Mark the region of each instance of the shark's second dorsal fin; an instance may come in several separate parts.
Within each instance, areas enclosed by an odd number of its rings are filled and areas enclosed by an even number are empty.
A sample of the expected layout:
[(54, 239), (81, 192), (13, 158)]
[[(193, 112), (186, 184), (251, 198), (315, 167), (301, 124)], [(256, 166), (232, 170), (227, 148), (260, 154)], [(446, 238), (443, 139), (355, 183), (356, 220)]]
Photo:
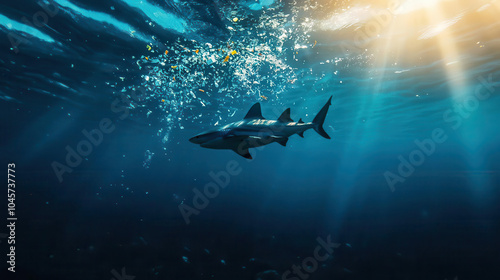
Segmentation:
[(298, 122), (299, 123), (304, 123), (304, 121), (300, 118)]
[(262, 115), (260, 103), (255, 103), (250, 109), (244, 118), (245, 119), (265, 119)]
[(285, 122), (293, 122), (293, 121), (290, 116), (290, 108), (287, 108), (281, 115), (278, 119), (278, 121)]

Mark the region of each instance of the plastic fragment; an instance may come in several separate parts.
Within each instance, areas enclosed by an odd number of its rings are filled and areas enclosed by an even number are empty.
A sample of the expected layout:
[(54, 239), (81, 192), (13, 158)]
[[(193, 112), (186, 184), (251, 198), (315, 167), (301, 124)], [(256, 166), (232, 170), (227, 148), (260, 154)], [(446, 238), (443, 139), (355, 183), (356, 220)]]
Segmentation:
[(232, 50), (230, 54), (233, 55), (237, 54), (237, 53), (234, 49), (233, 52)]
[(206, 92), (202, 89), (199, 89), (200, 92)]
[(178, 67), (176, 66), (171, 66), (172, 69), (176, 69)]
[(168, 52), (170, 51), (166, 50), (165, 51), (165, 55), (168, 55)]
[(317, 43), (317, 41), (315, 39), (313, 47), (315, 47)]
[(238, 20), (238, 18), (236, 16), (234, 19), (233, 17), (233, 22), (237, 22)]
[(151, 51), (152, 47), (149, 45), (145, 46), (147, 47), (148, 51)]
[(264, 96), (265, 95), (260, 95), (261, 98), (265, 100), (268, 100), (268, 97)]
[(197, 55), (199, 53), (199, 49), (198, 48), (195, 52)]
[(228, 56), (226, 56), (223, 62), (225, 63), (228, 62), (229, 58), (229, 54)]

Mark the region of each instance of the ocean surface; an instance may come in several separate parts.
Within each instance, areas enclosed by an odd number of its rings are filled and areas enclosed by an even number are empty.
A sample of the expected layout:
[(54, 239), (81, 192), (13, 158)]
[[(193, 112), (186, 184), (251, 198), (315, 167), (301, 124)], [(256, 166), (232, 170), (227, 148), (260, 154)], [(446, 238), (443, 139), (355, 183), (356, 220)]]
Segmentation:
[[(45, 0), (37, 1), (1, 1), (0, 6), (0, 63), (1, 165), (15, 164), (15, 272), (9, 271), (10, 229), (2, 225), (0, 233), (2, 279), (138, 279), (238, 279), (242, 280), (303, 279), (498, 279), (500, 258), (500, 1), (434, 0), (279, 1), (275, 0), (240, 1), (82, 0)], [(311, 121), (331, 95), (333, 101), (323, 127), (332, 139), (324, 139), (313, 130), (290, 137), (286, 148), (276, 143), (250, 150), (254, 160), (246, 159), (229, 150), (205, 149), (188, 141), (193, 135), (242, 119), (253, 104), (259, 102), (266, 119), (277, 119), (284, 110), (291, 107), (291, 119)], [(2, 197), (2, 218), (7, 226), (7, 197)]]

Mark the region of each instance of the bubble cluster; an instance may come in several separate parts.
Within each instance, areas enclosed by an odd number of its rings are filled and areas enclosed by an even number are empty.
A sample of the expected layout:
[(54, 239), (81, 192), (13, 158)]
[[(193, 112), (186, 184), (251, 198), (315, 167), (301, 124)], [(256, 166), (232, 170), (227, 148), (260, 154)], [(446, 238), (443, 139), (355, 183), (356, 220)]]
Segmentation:
[(142, 85), (137, 85), (147, 92), (142, 96), (144, 104), (148, 108), (147, 117), (153, 113), (164, 123), (157, 134), (167, 143), (172, 129), (183, 129), (186, 122), (192, 122), (208, 126), (216, 125), (224, 118), (233, 116), (241, 105), (257, 101), (278, 102), (294, 85), (298, 78), (293, 63), (299, 60), (295, 57), (303, 50), (314, 46), (315, 42), (309, 42), (308, 30), (312, 27), (306, 21), (298, 22), (299, 6), (285, 13), (281, 3), (276, 3), (264, 9), (255, 12), (248, 7), (235, 4), (221, 7), (220, 12), (226, 23), (227, 38), (221, 39), (216, 43), (203, 42), (180, 37), (173, 43), (149, 44), (145, 47), (149, 53), (137, 59), (136, 63), (138, 68), (148, 72), (141, 77)]

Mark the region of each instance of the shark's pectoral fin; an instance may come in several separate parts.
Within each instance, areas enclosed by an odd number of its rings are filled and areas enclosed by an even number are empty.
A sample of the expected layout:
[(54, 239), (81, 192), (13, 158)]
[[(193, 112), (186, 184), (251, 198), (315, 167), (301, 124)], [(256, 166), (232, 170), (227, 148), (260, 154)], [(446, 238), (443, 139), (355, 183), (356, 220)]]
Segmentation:
[(288, 141), (288, 138), (284, 137), (274, 137), (275, 141), (276, 142), (283, 146), (287, 146), (286, 145)]
[(300, 132), (296, 133), (301, 137), (304, 138), (304, 131)]
[(248, 148), (241, 148), (239, 147), (232, 150), (241, 156), (248, 159), (252, 159), (252, 157), (250, 153), (249, 152)]

